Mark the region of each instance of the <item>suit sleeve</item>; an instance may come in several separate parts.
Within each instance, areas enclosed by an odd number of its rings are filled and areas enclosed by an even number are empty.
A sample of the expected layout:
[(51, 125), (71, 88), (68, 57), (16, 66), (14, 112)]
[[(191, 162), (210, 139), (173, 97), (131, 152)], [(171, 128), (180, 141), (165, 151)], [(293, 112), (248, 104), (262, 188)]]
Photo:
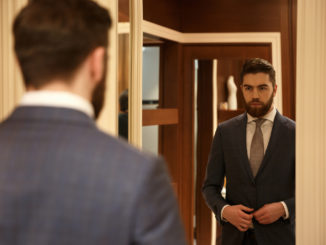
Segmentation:
[(168, 245), (166, 244), (182, 245), (186, 245), (184, 230), (180, 219), (178, 205), (172, 188), (170, 179), (165, 168), (165, 163), (160, 159), (155, 159), (148, 167), (145, 171), (144, 176), (139, 186), (135, 204), (133, 208), (135, 214), (134, 225), (133, 244), (144, 245)]
[[(292, 180), (293, 186), (293, 190), (295, 190), (295, 182), (296, 184), (295, 175), (296, 160), (295, 145), (295, 124), (293, 121), (292, 126), (293, 124), (291, 132), (292, 134), (292, 147), (293, 147), (291, 151), (292, 153), (293, 162), (292, 163), (293, 169)], [(295, 218), (295, 191), (292, 192), (294, 193), (293, 197), (291, 197), (285, 200), (284, 201), (288, 209), (289, 215), (289, 219), (293, 220), (294, 222)]]
[[(295, 196), (294, 196), (290, 198), (285, 200), (284, 201), (287, 207), (289, 214), (289, 219), (294, 220), (295, 220)], [(294, 161), (293, 165), (294, 167), (293, 176), (294, 190), (295, 188), (295, 153), (294, 155)]]
[(222, 140), (221, 131), (219, 127), (216, 131), (211, 148), (211, 149), (207, 166), (206, 174), (204, 182), (202, 189), (203, 194), (207, 204), (214, 213), (218, 221), (221, 223), (223, 222), (221, 219), (221, 211), (224, 206), (228, 204), (221, 194), (221, 191), (223, 187), (224, 183), (225, 169), (225, 165), (223, 153)]

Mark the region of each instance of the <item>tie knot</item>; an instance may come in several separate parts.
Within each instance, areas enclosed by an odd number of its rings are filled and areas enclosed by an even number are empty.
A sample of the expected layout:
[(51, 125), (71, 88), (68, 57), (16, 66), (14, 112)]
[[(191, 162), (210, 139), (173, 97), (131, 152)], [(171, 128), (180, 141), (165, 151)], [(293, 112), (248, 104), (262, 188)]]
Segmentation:
[(260, 126), (267, 120), (263, 118), (260, 118), (255, 120), (256, 125), (256, 129), (258, 127), (262, 127)]

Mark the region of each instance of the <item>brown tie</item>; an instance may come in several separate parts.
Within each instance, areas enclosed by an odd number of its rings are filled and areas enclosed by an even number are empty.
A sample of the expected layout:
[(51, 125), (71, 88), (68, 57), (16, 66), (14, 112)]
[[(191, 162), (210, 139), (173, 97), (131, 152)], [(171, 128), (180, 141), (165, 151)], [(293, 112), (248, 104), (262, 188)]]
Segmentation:
[(256, 125), (256, 129), (252, 140), (250, 151), (250, 163), (253, 175), (255, 177), (257, 173), (263, 159), (264, 155), (264, 145), (263, 136), (261, 128), (261, 126), (264, 122), (267, 119), (259, 119), (255, 120)]

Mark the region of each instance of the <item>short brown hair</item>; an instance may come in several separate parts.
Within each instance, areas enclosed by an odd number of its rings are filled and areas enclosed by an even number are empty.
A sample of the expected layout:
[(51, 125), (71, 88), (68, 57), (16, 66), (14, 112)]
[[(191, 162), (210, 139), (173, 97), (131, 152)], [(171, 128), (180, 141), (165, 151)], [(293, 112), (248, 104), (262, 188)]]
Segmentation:
[(263, 59), (259, 58), (252, 58), (254, 59), (250, 59), (246, 60), (242, 68), (242, 70), (240, 76), (240, 85), (242, 85), (244, 76), (247, 74), (255, 74), (260, 72), (268, 74), (271, 82), (272, 82), (274, 88), (275, 86), (276, 81), (275, 78), (275, 71), (272, 65), (267, 61)]
[(111, 19), (107, 10), (90, 0), (31, 0), (29, 4), (21, 10), (15, 19), (13, 27), (13, 31), (15, 40), (14, 48), (21, 68), (24, 80), (26, 86), (31, 85), (38, 88), (45, 84), (49, 81), (55, 79), (60, 79), (69, 80), (74, 74), (76, 70), (90, 53), (93, 50), (97, 47), (102, 46), (106, 48), (108, 45), (108, 31), (111, 25)]

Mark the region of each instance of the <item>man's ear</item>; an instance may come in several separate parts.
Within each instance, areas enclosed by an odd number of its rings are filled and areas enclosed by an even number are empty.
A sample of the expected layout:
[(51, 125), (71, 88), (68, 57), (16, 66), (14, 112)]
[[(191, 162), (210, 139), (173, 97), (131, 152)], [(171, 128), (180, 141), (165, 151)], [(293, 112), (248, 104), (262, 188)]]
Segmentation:
[(104, 60), (105, 52), (106, 52), (104, 47), (98, 47), (94, 49), (89, 56), (90, 60), (90, 67), (91, 77), (92, 79), (95, 83), (100, 82), (104, 74), (105, 67), (104, 66), (105, 64)]
[(275, 97), (277, 90), (277, 84), (275, 84), (273, 91), (273, 97)]

